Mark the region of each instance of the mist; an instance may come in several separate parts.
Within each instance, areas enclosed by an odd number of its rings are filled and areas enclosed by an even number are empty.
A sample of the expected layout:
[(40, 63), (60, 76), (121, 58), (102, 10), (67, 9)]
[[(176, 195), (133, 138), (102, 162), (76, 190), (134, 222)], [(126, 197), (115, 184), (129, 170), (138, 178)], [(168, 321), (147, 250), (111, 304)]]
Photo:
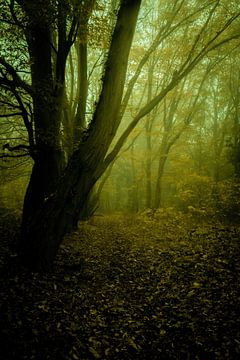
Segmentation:
[[(3, 258), (1, 265), (5, 287), (3, 296), (5, 306), (10, 300), (10, 309), (4, 312), (5, 319), (6, 359), (25, 359), (32, 344), (31, 359), (116, 359), (201, 358), (234, 359), (240, 354), (240, 342), (236, 314), (239, 267), (240, 175), (240, 6), (237, 1), (153, 0), (127, 0), (51, 1), (5, 0), (0, 2), (0, 228)], [(33, 323), (33, 331), (29, 333), (27, 321), (28, 301), (24, 290), (30, 294), (29, 318)], [(46, 335), (43, 329), (43, 312), (49, 322)], [(16, 295), (17, 311), (8, 288)], [(40, 324), (32, 321), (36, 311)], [(12, 327), (11, 320), (16, 314), (16, 324)], [(222, 336), (221, 325), (229, 335)]]

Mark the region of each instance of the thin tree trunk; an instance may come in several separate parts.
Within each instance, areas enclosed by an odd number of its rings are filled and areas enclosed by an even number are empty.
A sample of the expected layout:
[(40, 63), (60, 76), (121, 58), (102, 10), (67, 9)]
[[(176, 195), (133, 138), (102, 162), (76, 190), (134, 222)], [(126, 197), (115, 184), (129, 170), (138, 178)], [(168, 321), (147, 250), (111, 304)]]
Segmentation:
[(160, 155), (158, 166), (157, 178), (156, 183), (155, 194), (154, 205), (154, 209), (157, 209), (161, 207), (162, 205), (162, 182), (164, 171), (165, 166), (168, 155), (170, 148), (167, 146), (166, 139), (163, 139), (163, 142), (161, 146)]
[[(146, 208), (151, 208), (152, 204), (152, 151), (151, 137), (152, 123), (152, 114), (150, 114), (152, 113), (148, 114), (145, 126), (146, 140)], [(153, 64), (151, 64), (148, 71), (148, 91), (147, 102), (150, 102), (152, 97), (153, 77)]]
[(137, 213), (139, 209), (138, 189), (138, 183), (136, 175), (135, 159), (134, 150), (134, 144), (132, 144), (131, 149), (131, 169), (129, 178), (129, 182), (128, 187), (129, 185), (128, 196), (128, 207), (131, 213)]
[(86, 121), (85, 117), (86, 113), (87, 91), (88, 91), (87, 68), (87, 43), (85, 42), (77, 45), (78, 67), (78, 99), (77, 112), (75, 117), (74, 132), (74, 144), (78, 144), (81, 139), (81, 135), (83, 131), (86, 127)]

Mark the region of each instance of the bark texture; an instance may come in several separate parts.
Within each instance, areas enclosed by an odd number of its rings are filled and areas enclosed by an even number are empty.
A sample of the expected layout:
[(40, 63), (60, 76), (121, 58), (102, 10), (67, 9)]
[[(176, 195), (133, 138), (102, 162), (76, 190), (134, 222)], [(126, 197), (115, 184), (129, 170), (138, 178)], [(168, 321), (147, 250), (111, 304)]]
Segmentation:
[(38, 270), (47, 270), (51, 268), (56, 254), (64, 235), (73, 229), (76, 224), (83, 209), (89, 193), (98, 179), (105, 170), (104, 161), (106, 154), (119, 125), (120, 119), (119, 114), (126, 74), (129, 54), (141, 1), (139, 0), (124, 0), (121, 4), (107, 59), (105, 73), (101, 95), (90, 127), (78, 148), (74, 152), (70, 159), (67, 167), (57, 183), (56, 190), (45, 199), (42, 205), (36, 212), (26, 220), (22, 229), (22, 254), (24, 261), (30, 268)]

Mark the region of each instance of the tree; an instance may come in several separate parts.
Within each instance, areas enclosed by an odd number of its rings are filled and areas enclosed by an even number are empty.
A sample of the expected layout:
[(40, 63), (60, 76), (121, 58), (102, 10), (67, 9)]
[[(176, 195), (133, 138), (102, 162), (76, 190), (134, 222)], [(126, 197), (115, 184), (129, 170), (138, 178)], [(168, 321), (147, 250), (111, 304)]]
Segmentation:
[[(184, 102), (185, 112), (183, 116), (182, 123), (176, 125), (177, 120), (179, 117), (177, 113), (180, 101), (184, 94), (184, 88), (185, 82), (183, 82), (180, 89), (176, 88), (175, 93), (167, 106), (167, 96), (164, 100), (163, 121), (163, 133), (159, 150), (159, 157), (157, 175), (156, 183), (154, 204), (154, 208), (157, 209), (161, 207), (162, 197), (162, 180), (164, 172), (165, 165), (170, 151), (173, 146), (178, 140), (183, 133), (187, 128), (193, 119), (195, 114), (197, 110), (197, 106), (203, 85), (210, 70), (211, 66), (208, 66), (204, 72), (204, 73), (195, 94), (192, 95), (188, 103), (185, 98)], [(191, 87), (191, 83), (187, 85), (187, 91)]]
[[(65, 87), (65, 74), (68, 55), (77, 38), (82, 36), (80, 21), (82, 14), (87, 14), (85, 20), (89, 18), (96, 1), (80, 2), (59, 0), (58, 2), (47, 0), (37, 1), (19, 0), (7, 2), (7, 24), (14, 22), (25, 36), (31, 70), (31, 85), (29, 80), (19, 76), (13, 59), (0, 58), (1, 70), (0, 83), (5, 90), (13, 95), (21, 107), (22, 117), (25, 113), (25, 124), (29, 134), (30, 152), (34, 161), (33, 169), (24, 204), (21, 247), (25, 261), (31, 268), (48, 269), (51, 265), (64, 234), (75, 226), (88, 198), (90, 192), (96, 182), (116, 157), (130, 134), (142, 118), (153, 110), (173, 88), (177, 86), (204, 58), (208, 54), (223, 45), (240, 37), (233, 25), (240, 14), (236, 11), (231, 12), (223, 23), (217, 24), (223, 10), (218, 0), (201, 6), (196, 2), (174, 1), (175, 10), (169, 20), (163, 23), (158, 34), (139, 64), (124, 93), (124, 87), (129, 55), (141, 0), (121, 0), (113, 33), (107, 53), (102, 80), (101, 92), (89, 124), (84, 130), (79, 132), (73, 148), (66, 160), (63, 149), (61, 132), (64, 127), (64, 104), (68, 94)], [(137, 113), (115, 143), (114, 139), (133, 89), (150, 55), (167, 37), (171, 38), (176, 30), (184, 39), (185, 30), (196, 21), (194, 36), (186, 39), (186, 48), (169, 72), (168, 80)], [(78, 93), (78, 114), (75, 124), (75, 131), (80, 129), (84, 118), (86, 93), (86, 70), (86, 56), (82, 45), (80, 51), (84, 58), (78, 57), (81, 65), (80, 76), (82, 89)], [(33, 122), (27, 110), (26, 98), (32, 98)], [(90, 19), (83, 24), (85, 29), (91, 23)], [(19, 98), (19, 91), (24, 92), (23, 96)], [(201, 21), (198, 21), (198, 13)]]
[(67, 231), (71, 230), (76, 223), (89, 193), (96, 181), (104, 171), (104, 167), (103, 160), (110, 144), (116, 132), (119, 121), (118, 113), (119, 114), (129, 53), (132, 40), (138, 12), (140, 7), (140, 1), (123, 1), (120, 8), (109, 51), (101, 93), (91, 125), (87, 134), (73, 154), (69, 161), (64, 173), (61, 177), (55, 192), (48, 191), (49, 196), (38, 211), (37, 216), (29, 220), (29, 215), (23, 224), (22, 239), (21, 247), (24, 253), (25, 261), (32, 267), (47, 269), (51, 266), (62, 237)]

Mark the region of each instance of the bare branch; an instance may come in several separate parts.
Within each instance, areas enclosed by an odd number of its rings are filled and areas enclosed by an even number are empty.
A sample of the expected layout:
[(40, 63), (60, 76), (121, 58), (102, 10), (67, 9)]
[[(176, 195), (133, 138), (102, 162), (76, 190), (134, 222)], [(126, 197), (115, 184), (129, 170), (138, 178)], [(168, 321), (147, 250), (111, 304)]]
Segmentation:
[[(135, 84), (140, 74), (143, 67), (146, 63), (151, 55), (163, 41), (182, 25), (188, 21), (189, 19), (209, 6), (209, 4), (206, 5), (197, 10), (190, 14), (173, 26), (171, 28), (171, 25), (175, 17), (182, 6), (184, 2), (181, 2), (181, 3), (175, 12), (174, 15), (170, 21), (164, 26), (159, 30), (152, 44), (149, 48), (145, 53), (143, 57), (139, 63), (137, 68), (134, 74), (130, 80), (125, 94), (122, 103), (121, 111), (123, 116), (125, 111), (130, 97)], [(176, 5), (177, 1), (175, 4)]]
[(9, 75), (11, 75), (12, 79), (13, 79), (12, 82), (13, 82), (15, 87), (20, 87), (23, 89), (32, 96), (33, 94), (33, 90), (31, 86), (29, 85), (23, 80), (20, 77), (17, 73), (17, 72), (12, 65), (10, 65), (1, 55), (0, 57), (0, 64), (2, 64)]
[(66, 44), (67, 48), (67, 52), (69, 52), (71, 47), (75, 41), (76, 39), (79, 27), (79, 21), (77, 21), (76, 17), (74, 17), (72, 22), (71, 27), (69, 32), (68, 37)]
[(6, 114), (0, 114), (0, 118), (3, 118), (17, 116), (21, 116), (22, 114), (22, 112), (18, 113), (14, 113)]
[(226, 43), (231, 41), (231, 40), (239, 38), (239, 34), (223, 39), (219, 43), (211, 45), (230, 25), (234, 20), (240, 16), (240, 12), (239, 12), (226, 22), (220, 31), (211, 39), (208, 42), (199, 52), (192, 60), (185, 69), (180, 70), (175, 73), (175, 75), (167, 86), (148, 103), (142, 108), (125, 130), (120, 137), (115, 145), (113, 149), (106, 157), (104, 162), (104, 166), (107, 167), (108, 165), (114, 158), (118, 153), (129, 135), (141, 119), (151, 111), (153, 110), (155, 106), (159, 104), (169, 91), (179, 84), (180, 81), (189, 74), (202, 59), (210, 52), (221, 46)]
[(28, 150), (31, 148), (27, 145), (21, 144), (14, 146), (11, 147), (9, 144), (10, 143), (7, 143), (3, 145), (2, 149), (4, 150), (6, 149), (10, 151), (15, 151)]
[(28, 156), (30, 156), (30, 153), (23, 153), (25, 154), (20, 154), (12, 155), (6, 154), (0, 155), (1, 160), (2, 159), (7, 158), (20, 158)]

